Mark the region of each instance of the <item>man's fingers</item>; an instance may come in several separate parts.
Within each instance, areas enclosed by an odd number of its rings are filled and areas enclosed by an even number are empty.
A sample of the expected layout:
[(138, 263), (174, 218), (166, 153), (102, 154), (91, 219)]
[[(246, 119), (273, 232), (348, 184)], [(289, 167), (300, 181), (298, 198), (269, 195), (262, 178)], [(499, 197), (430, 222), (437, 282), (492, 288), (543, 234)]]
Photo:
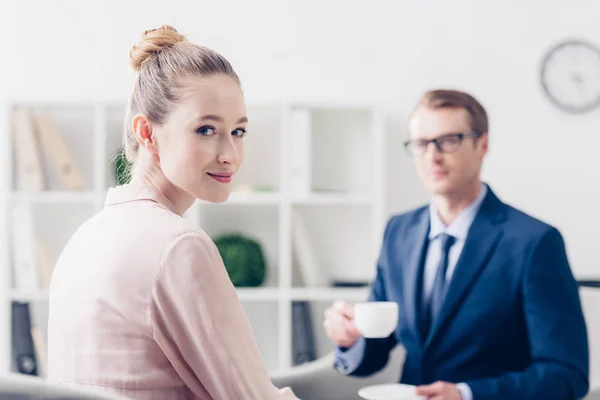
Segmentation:
[(348, 347), (355, 343), (360, 336), (358, 332), (351, 322), (339, 315), (335, 315), (324, 321), (324, 327), (329, 338), (336, 344), (344, 347)]
[(428, 385), (422, 385), (417, 387), (416, 390), (416, 395), (421, 396), (432, 396), (441, 395), (443, 392), (444, 386), (443, 382), (435, 382), (435, 383)]
[(334, 330), (338, 331), (343, 334), (347, 336), (356, 336), (360, 334), (352, 322), (343, 316), (339, 315), (333, 315), (326, 319), (324, 323), (325, 327)]
[(354, 309), (353, 305), (342, 301), (335, 301), (332, 307), (335, 311), (336, 310), (351, 320), (354, 316)]
[(344, 332), (334, 328), (332, 328), (328, 331), (328, 335), (334, 343), (340, 346), (345, 347), (350, 347), (355, 341), (353, 340), (347, 335)]
[(338, 326), (340, 330), (344, 332), (347, 336), (354, 337), (359, 336), (360, 334), (354, 325), (351, 320), (349, 320), (346, 316), (337, 314), (339, 315), (334, 315), (331, 319), (332, 324), (334, 324)]
[(334, 312), (336, 311), (332, 308), (327, 308), (324, 313), (324, 317), (326, 321)]
[(342, 301), (335, 301), (332, 306), (325, 311), (323, 325), (329, 338), (336, 344), (343, 347), (349, 347), (355, 343), (360, 337), (360, 333), (356, 328), (352, 322), (353, 312), (353, 305), (347, 303)]
[(417, 386), (417, 388), (415, 390), (415, 395), (420, 396), (429, 396), (434, 394), (432, 389), (431, 386), (432, 385), (420, 385), (422, 386)]
[(341, 326), (346, 331), (351, 335), (355, 335), (359, 334), (356, 328), (349, 317), (345, 314), (341, 313), (339, 309), (330, 308), (325, 311), (325, 321), (329, 321), (333, 325), (337, 324)]
[(357, 338), (361, 336), (361, 334), (356, 327), (353, 322), (349, 320), (345, 320), (343, 325), (344, 327), (345, 332), (350, 336), (354, 338)]

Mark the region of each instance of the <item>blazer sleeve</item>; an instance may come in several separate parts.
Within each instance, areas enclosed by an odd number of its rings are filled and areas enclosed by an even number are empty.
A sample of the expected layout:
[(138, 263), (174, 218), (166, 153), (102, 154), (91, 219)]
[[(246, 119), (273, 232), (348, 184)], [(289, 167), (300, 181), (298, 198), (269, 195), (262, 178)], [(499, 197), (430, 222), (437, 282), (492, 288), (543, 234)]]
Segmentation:
[(279, 391), (271, 382), (254, 339), (253, 332), (226, 271), (216, 247), (209, 237), (198, 232), (188, 232), (177, 238), (164, 255), (151, 295), (151, 319), (154, 338), (188, 389), (198, 398), (234, 399), (297, 399), (289, 390)]
[(512, 372), (496, 378), (467, 381), (475, 400), (511, 399), (534, 400), (545, 399), (549, 400), (580, 399), (587, 393), (589, 385), (588, 341), (585, 322), (580, 301), (578, 287), (570, 269), (563, 239), (557, 229), (553, 228), (547, 231), (534, 246), (525, 269), (522, 291), (531, 355), (531, 363), (525, 370)]
[[(335, 367), (342, 375), (361, 376), (369, 376), (381, 370), (388, 363), (390, 351), (394, 348), (397, 343), (395, 332), (388, 337), (381, 339), (366, 339), (361, 337), (351, 348), (336, 347), (335, 352)], [(391, 239), (393, 228), (397, 222), (396, 218), (391, 219), (386, 226), (383, 239), (382, 247), (378, 261), (376, 277), (372, 285), (368, 301), (387, 301), (385, 276), (384, 269), (389, 268), (387, 257), (387, 249), (390, 245)]]

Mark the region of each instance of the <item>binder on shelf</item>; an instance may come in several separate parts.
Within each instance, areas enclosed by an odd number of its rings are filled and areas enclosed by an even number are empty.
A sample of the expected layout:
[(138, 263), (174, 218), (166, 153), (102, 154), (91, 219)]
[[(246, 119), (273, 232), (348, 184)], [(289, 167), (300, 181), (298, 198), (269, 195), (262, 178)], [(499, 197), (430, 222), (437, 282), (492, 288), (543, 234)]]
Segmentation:
[(46, 179), (44, 173), (43, 164), (36, 136), (34, 123), (32, 117), (26, 109), (15, 107), (12, 114), (12, 119), (13, 145), (15, 153), (16, 168), (19, 176), (23, 179), (26, 187), (32, 191), (40, 191), (46, 189)]
[(47, 346), (45, 337), (43, 331), (40, 327), (33, 325), (31, 328), (31, 332), (32, 340), (34, 348), (34, 354), (37, 361), (38, 370), (37, 372), (39, 376), (43, 377), (47, 377)]
[(36, 241), (36, 253), (37, 269), (39, 280), (39, 284), (40, 288), (45, 289), (49, 289), (50, 285), (51, 278), (53, 270), (53, 265), (51, 256), (50, 251), (47, 244), (44, 240), (38, 238)]
[(70, 190), (80, 190), (84, 188), (83, 180), (75, 162), (74, 158), (56, 124), (51, 116), (47, 114), (41, 114), (34, 118), (39, 140), (49, 161), (62, 184), (66, 188)]
[(316, 359), (315, 342), (311, 316), (310, 311), (310, 305), (308, 301), (294, 301), (292, 304), (292, 321), (293, 325), (292, 330), (292, 361), (294, 366), (302, 364)]
[(329, 278), (326, 274), (324, 269), (320, 267), (317, 257), (316, 250), (311, 240), (310, 235), (299, 210), (294, 210), (292, 216), (292, 237), (293, 245), (292, 252), (300, 270), (300, 275), (305, 286), (314, 287), (322, 287), (327, 286)]
[(18, 373), (30, 375), (38, 375), (38, 365), (35, 353), (35, 349), (31, 332), (31, 319), (29, 303), (23, 303), (12, 301), (12, 359), (13, 369)]
[(291, 182), (290, 187), (293, 195), (302, 197), (310, 194), (312, 186), (312, 158), (311, 154), (312, 136), (312, 117), (310, 109), (299, 109), (292, 110), (291, 117), (291, 124), (293, 131), (290, 136), (290, 153)]
[(34, 229), (34, 224), (31, 206), (27, 203), (15, 204), (11, 212), (11, 222), (13, 234), (11, 238), (13, 254), (12, 260), (14, 281), (14, 285), (16, 289), (27, 290), (35, 290), (39, 288), (39, 282), (38, 269), (36, 257), (37, 250)]

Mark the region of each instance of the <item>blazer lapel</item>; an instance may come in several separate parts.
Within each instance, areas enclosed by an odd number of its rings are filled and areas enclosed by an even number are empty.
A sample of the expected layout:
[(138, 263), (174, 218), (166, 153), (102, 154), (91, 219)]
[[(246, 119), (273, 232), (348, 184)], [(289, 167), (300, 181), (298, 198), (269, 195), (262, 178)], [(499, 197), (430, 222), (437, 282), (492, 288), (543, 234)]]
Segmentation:
[(488, 187), (488, 193), (482, 204), (480, 209), (469, 230), (465, 243), (449, 285), (439, 314), (424, 345), (429, 345), (442, 327), (455, 312), (487, 263), (503, 233), (502, 227), (498, 224), (506, 219), (504, 206)]
[[(404, 309), (409, 326), (420, 343), (421, 339), (419, 317), (420, 307), (421, 289), (422, 285), (421, 272), (426, 252), (427, 238), (429, 227), (429, 214), (428, 209), (424, 209), (416, 219), (411, 227), (408, 231), (406, 236), (409, 240), (405, 242), (398, 241), (397, 246), (403, 246), (405, 251), (396, 251), (399, 258), (396, 265), (401, 266), (402, 270), (403, 294)], [(406, 259), (402, 256), (408, 252)]]

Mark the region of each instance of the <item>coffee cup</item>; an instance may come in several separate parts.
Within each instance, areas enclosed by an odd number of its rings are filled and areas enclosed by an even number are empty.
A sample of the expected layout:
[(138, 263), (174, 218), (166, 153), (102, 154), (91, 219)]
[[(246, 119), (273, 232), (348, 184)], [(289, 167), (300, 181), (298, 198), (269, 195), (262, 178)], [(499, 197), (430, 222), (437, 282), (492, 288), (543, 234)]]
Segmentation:
[(373, 301), (369, 302), (356, 303), (354, 306), (354, 315), (353, 322), (358, 331), (366, 338), (385, 338), (391, 335), (395, 330), (398, 323), (399, 311), (398, 304), (394, 302)]

